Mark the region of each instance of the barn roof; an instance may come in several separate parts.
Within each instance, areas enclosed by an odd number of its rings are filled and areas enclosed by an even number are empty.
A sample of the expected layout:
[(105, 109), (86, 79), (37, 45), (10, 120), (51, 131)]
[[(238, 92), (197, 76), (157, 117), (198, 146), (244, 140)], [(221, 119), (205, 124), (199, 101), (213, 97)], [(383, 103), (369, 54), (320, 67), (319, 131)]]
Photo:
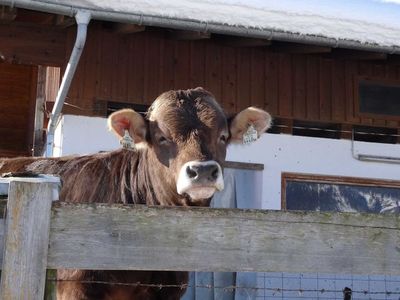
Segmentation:
[(73, 15), (77, 9), (85, 9), (90, 10), (94, 19), (136, 23), (170, 28), (195, 30), (279, 40), (357, 49), (373, 50), (391, 53), (400, 53), (400, 0), (279, 0), (174, 0), (0, 0), (0, 4), (13, 5), (19, 7), (69, 15)]

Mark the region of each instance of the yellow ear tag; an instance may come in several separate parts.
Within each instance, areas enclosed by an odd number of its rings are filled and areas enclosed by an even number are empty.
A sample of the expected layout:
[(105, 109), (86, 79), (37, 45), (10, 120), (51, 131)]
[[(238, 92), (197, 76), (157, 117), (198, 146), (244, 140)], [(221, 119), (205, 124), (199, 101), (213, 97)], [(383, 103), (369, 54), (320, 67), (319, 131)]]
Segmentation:
[(134, 141), (130, 135), (127, 129), (124, 130), (124, 135), (122, 139), (120, 140), (120, 144), (121, 144), (123, 148), (131, 151), (135, 151), (136, 149)]
[(249, 144), (256, 141), (258, 138), (258, 133), (257, 131), (252, 124), (249, 124), (247, 131), (243, 134), (243, 144)]

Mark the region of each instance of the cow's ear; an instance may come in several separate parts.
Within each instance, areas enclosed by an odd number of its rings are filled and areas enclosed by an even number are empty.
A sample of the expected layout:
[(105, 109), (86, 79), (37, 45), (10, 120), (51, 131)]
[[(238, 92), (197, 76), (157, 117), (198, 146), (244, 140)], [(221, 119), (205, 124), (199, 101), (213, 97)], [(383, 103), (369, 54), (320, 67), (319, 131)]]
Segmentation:
[(123, 109), (115, 112), (111, 114), (108, 118), (108, 128), (112, 131), (121, 139), (123, 138), (126, 130), (128, 130), (129, 134), (133, 139), (135, 144), (146, 144), (147, 124), (142, 115), (131, 109)]
[(243, 143), (243, 136), (248, 130), (251, 124), (257, 132), (257, 138), (269, 128), (271, 124), (271, 117), (269, 113), (261, 109), (250, 107), (245, 109), (232, 118), (230, 119), (230, 123), (231, 143)]

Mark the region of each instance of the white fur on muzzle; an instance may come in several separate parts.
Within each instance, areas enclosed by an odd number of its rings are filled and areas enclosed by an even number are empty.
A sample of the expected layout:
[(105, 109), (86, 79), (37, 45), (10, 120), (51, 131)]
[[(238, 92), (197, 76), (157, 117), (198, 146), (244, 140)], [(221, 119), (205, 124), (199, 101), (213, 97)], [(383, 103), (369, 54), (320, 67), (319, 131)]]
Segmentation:
[[(178, 176), (177, 185), (177, 192), (181, 195), (185, 194), (189, 195), (192, 200), (206, 199), (212, 197), (216, 191), (220, 191), (224, 189), (224, 182), (223, 178), (222, 169), (220, 165), (214, 160), (208, 161), (191, 161), (186, 163), (182, 166)], [(196, 169), (211, 169), (210, 174), (204, 173), (206, 174), (196, 174)]]

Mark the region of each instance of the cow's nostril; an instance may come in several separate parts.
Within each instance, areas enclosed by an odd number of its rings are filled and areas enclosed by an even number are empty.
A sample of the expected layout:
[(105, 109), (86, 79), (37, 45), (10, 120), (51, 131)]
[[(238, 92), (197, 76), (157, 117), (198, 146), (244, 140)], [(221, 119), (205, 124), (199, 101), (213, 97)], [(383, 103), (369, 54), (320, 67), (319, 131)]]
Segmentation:
[(219, 174), (219, 169), (216, 165), (214, 171), (213, 169), (211, 174), (212, 178), (212, 179), (216, 180), (218, 178)]
[(192, 179), (198, 176), (198, 174), (191, 166), (187, 166), (186, 170), (188, 177)]

